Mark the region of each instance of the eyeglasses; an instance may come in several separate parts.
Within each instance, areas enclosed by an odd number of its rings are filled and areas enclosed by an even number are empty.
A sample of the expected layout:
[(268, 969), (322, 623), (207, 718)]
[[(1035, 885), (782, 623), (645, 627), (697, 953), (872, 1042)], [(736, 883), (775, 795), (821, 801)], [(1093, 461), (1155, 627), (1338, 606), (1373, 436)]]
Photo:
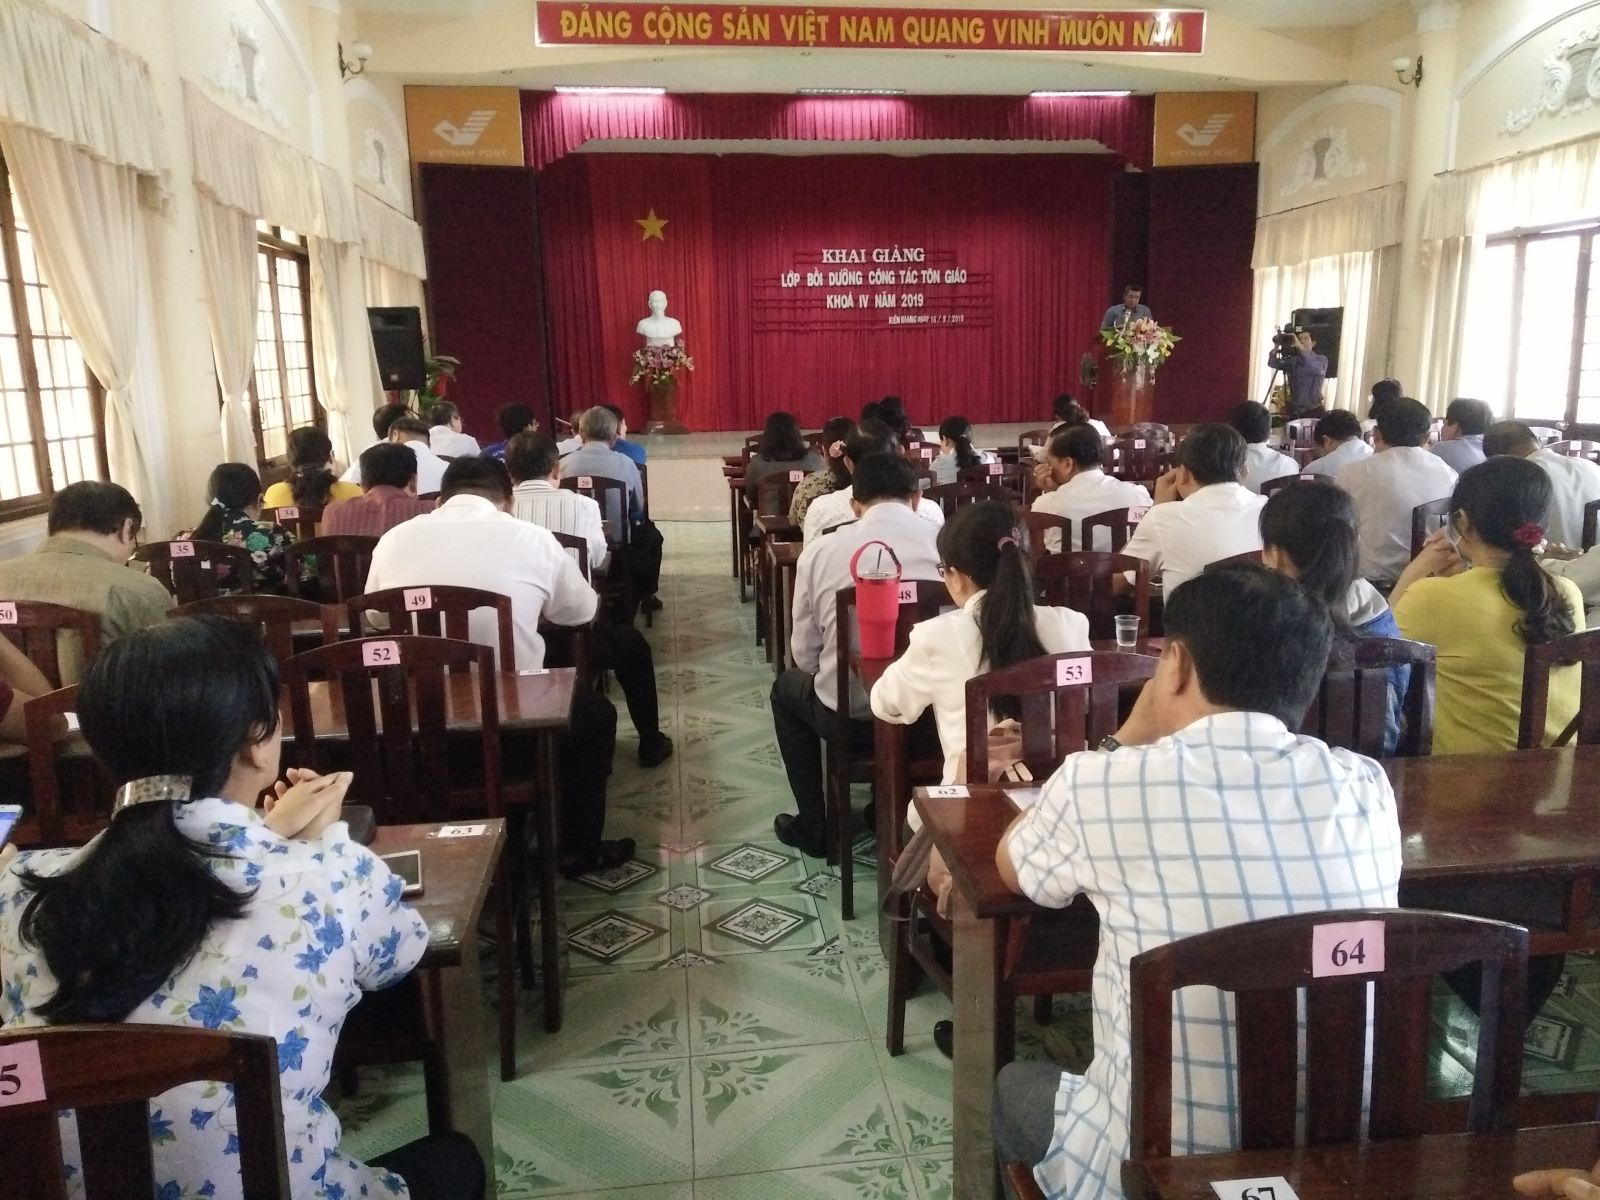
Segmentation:
[(940, 578), (943, 579), (946, 575), (947, 571), (951, 569), (948, 564), (942, 562), (936, 563), (936, 570)]

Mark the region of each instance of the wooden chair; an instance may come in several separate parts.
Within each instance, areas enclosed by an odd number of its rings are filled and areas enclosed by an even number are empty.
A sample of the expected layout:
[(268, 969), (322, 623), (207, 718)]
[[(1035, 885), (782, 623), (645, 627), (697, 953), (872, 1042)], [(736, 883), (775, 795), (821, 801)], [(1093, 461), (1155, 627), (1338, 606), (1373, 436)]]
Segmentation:
[(370, 568), (372, 555), (378, 539), (359, 535), (325, 535), (292, 544), (285, 552), (285, 574), (291, 594), (299, 596), (306, 585), (302, 577), (306, 560), (314, 560), (317, 585), (321, 601), (331, 604), (340, 603), (364, 590)]
[[(472, 612), (485, 608), (494, 610), (498, 640), (498, 669), (503, 672), (516, 672), (516, 658), (512, 603), (508, 596), (475, 588), (437, 585), (384, 589), (354, 597), (345, 603), (350, 627), (358, 637), (384, 637), (398, 633), (471, 642), (470, 619)], [(474, 664), (462, 661), (449, 668), (454, 673), (469, 672)], [(386, 618), (384, 626), (376, 626), (371, 619), (374, 613)]]
[(1024, 431), (1019, 436), (1017, 446), (1017, 460), (1025, 467), (1031, 467), (1035, 461), (1032, 451), (1033, 447), (1047, 447), (1049, 439), (1050, 428), (1037, 428)]
[(1002, 1170), (1006, 1183), (1017, 1200), (1047, 1200), (1034, 1177), (1032, 1167), (1019, 1162), (1002, 1163)]
[[(1301, 724), (1299, 732), (1371, 758), (1426, 756), (1431, 753), (1436, 675), (1436, 650), (1432, 645), (1396, 638), (1374, 637), (1346, 637), (1335, 641), (1320, 688)], [(1392, 753), (1384, 752), (1390, 671), (1408, 667), (1406, 688), (1402, 699), (1400, 738)]]
[(648, 479), (648, 467), (646, 463), (636, 463), (636, 468), (640, 479), (641, 511), (644, 520), (650, 520), (650, 497)]
[(1514, 418), (1529, 428), (1535, 438), (1543, 445), (1548, 445), (1562, 440), (1568, 428), (1567, 422), (1563, 419), (1535, 418)]
[(1136, 435), (1124, 434), (1117, 437), (1106, 447), (1104, 462), (1106, 473), (1122, 481), (1151, 484), (1169, 468), (1170, 452), (1167, 443), (1150, 433), (1142, 432)]
[(195, 601), (177, 608), (175, 616), (219, 615), (252, 626), (260, 633), (273, 657), (281, 664), (297, 652), (294, 643), (297, 624), (316, 622), (320, 630), (320, 644), (328, 644), (337, 640), (339, 633), (337, 610), (311, 601), (294, 597), (246, 594)]
[(0, 1107), (0, 1136), (8, 1196), (60, 1200), (69, 1196), (57, 1113), (74, 1110), (80, 1135), (81, 1187), (88, 1200), (122, 1200), (156, 1194), (149, 1101), (183, 1084), (206, 1082), (229, 1085), (235, 1102), (238, 1171), (243, 1194), (255, 1200), (290, 1200), (276, 1041), (270, 1036), (130, 1023), (39, 1027), (0, 1032), (0, 1065), (15, 1065), (22, 1049), (38, 1054), (45, 1097), (40, 1102)]
[(1133, 571), (1135, 578), (1131, 612), (1140, 618), (1141, 627), (1147, 634), (1150, 628), (1150, 574), (1148, 561), (1120, 554), (1095, 551), (1048, 555), (1040, 562), (1035, 581), (1047, 604), (1072, 608), (1089, 618), (1091, 640), (1107, 640), (1115, 637), (1115, 616), (1121, 611), (1118, 597), (1113, 590), (1115, 575)]
[(552, 531), (554, 537), (576, 564), (585, 581), (593, 585), (592, 572), (589, 554), (589, 545), (587, 539), (576, 535)]
[(1269, 497), (1284, 488), (1299, 482), (1314, 482), (1318, 480), (1319, 476), (1309, 473), (1283, 476), (1265, 482), (1261, 485), (1260, 494)]
[(1014, 498), (1003, 484), (986, 482), (982, 483), (959, 482), (952, 484), (937, 485), (924, 490), (921, 502), (931, 502), (939, 504), (947, 520), (960, 508), (972, 503), (987, 500), (1009, 501)]
[(1260, 565), (1263, 561), (1263, 550), (1249, 550), (1220, 559), (1206, 565), (1211, 566), (1235, 564)]
[[(99, 652), (101, 643), (101, 620), (98, 614), (55, 604), (20, 600), (0, 602), (0, 632), (24, 653), (53, 686), (60, 687), (64, 684), (62, 657), (63, 641), (67, 641), (67, 673), (75, 678)], [(72, 653), (77, 655), (74, 665)]]
[[(1049, 554), (1071, 552), (1073, 538), (1072, 519), (1048, 513), (1024, 510), (1019, 513), (1020, 523), (1027, 533), (1030, 565), (1036, 571), (1040, 561)], [(1046, 544), (1046, 532), (1054, 530), (1060, 535), (1060, 550), (1048, 551)]]
[(1437, 444), (1441, 438), (1444, 422), (1442, 418), (1434, 418), (1430, 423), (1426, 444), (1429, 445)]
[(1298, 418), (1285, 422), (1285, 439), (1289, 449), (1315, 449), (1317, 446), (1315, 430), (1321, 418), (1313, 417)]
[(1104, 528), (1108, 531), (1111, 553), (1121, 553), (1147, 508), (1119, 508), (1082, 518), (1080, 545), (1091, 548), (1095, 546), (1094, 530)]
[(13, 840), (24, 846), (56, 847), (82, 845), (101, 832), (109, 822), (115, 786), (99, 760), (91, 753), (60, 754), (60, 743), (69, 736), (65, 715), (76, 711), (76, 684), (33, 698), (23, 709), (31, 803), (22, 821), (13, 832)]
[(908, 461), (914, 464), (926, 466), (938, 455), (938, 447), (934, 445), (916, 442), (902, 446), (901, 455)]
[(1581, 549), (1586, 550), (1591, 549), (1600, 537), (1600, 499), (1585, 504), (1584, 508), (1582, 540)]
[(1582, 440), (1564, 440), (1551, 443), (1545, 448), (1564, 456), (1584, 459), (1591, 462), (1600, 462), (1600, 441)]
[(984, 463), (957, 471), (957, 483), (980, 485), (1000, 486), (1010, 492), (1013, 498), (1025, 503), (1029, 500), (1032, 483), (1032, 467), (1031, 459), (1029, 464), (996, 462)]
[[(1067, 755), (1095, 746), (1119, 726), (1122, 687), (1151, 679), (1159, 660), (1153, 656), (1115, 652), (1083, 652), (1046, 656), (974, 677), (966, 683), (966, 752), (968, 780), (989, 780), (988, 739), (993, 708), (998, 697), (1011, 696), (1020, 699), (1024, 764), (1038, 781), (1048, 778)], [(1009, 1026), (1015, 996), (1033, 995), (1040, 1014), (1047, 1016), (1053, 994), (1089, 990), (1097, 950), (1098, 924), (1094, 907), (1081, 897), (1068, 916), (1040, 923), (1041, 933), (1047, 928), (1052, 949), (1046, 961), (1033, 965), (1034, 956), (1027, 953), (1029, 921), (1007, 921), (1003, 932), (1007, 946), (1003, 996), (996, 1002), (996, 1018)], [(889, 973), (886, 1045), (891, 1056), (903, 1053), (905, 1006), (923, 975), (934, 979), (947, 995), (952, 993), (947, 948), (951, 938), (950, 922), (937, 913), (935, 895), (925, 886), (914, 895), (908, 921), (895, 921)], [(1067, 681), (1069, 671), (1079, 676)]]
[[(428, 636), (387, 635), (339, 642), (293, 656), (283, 666), (283, 686), (291, 704), (294, 760), (323, 774), (330, 768), (327, 749), (318, 742), (312, 717), (311, 688), (314, 679), (337, 687), (349, 740), (341, 743), (355, 774), (349, 801), (370, 804), (380, 825), (445, 821), (464, 815), (505, 816), (496, 675), (492, 650), (469, 642)], [(516, 1077), (514, 945), (527, 977), (532, 971), (524, 855), (513, 851), (503, 857), (495, 875), (498, 894), (497, 956), (502, 1080)], [(451, 674), (458, 668), (475, 669), (476, 700), (481, 716), (481, 780), (465, 785), (452, 776), (449, 737)]]
[[(131, 560), (145, 564), (149, 574), (163, 584), (179, 604), (216, 597), (227, 592), (254, 592), (253, 564), (250, 553), (242, 547), (216, 542), (180, 539), (142, 545), (133, 552)], [(225, 569), (226, 581), (219, 578)]]
[(297, 542), (311, 539), (318, 535), (324, 511), (322, 507), (305, 507), (291, 505), (262, 509), (261, 520), (277, 524), (290, 531)]
[(1600, 744), (1600, 628), (1575, 632), (1551, 642), (1526, 646), (1518, 742), (1518, 749), (1540, 748), (1544, 743), (1547, 721), (1550, 672), (1558, 668), (1577, 666), (1582, 670), (1579, 712), (1555, 740), (1554, 745), (1565, 745), (1574, 740), (1581, 745)]
[(608, 530), (608, 539), (614, 544), (625, 544), (630, 541), (632, 524), (629, 518), (629, 501), (627, 485), (619, 480), (603, 476), (580, 475), (561, 479), (560, 486), (564, 489), (588, 496), (598, 503)]
[[(1307, 1079), (1304, 1142), (1311, 1145), (1353, 1142), (1369, 1138), (1417, 1137), (1427, 1131), (1431, 991), (1435, 975), (1477, 963), (1481, 969), (1475, 1076), (1467, 1121), (1471, 1132), (1513, 1129), (1521, 1074), (1528, 932), (1516, 926), (1470, 917), (1422, 911), (1370, 909), (1307, 913), (1261, 920), (1187, 937), (1138, 955), (1130, 963), (1131, 1084), (1129, 1159), (1122, 1171), (1127, 1196), (1149, 1195), (1137, 1185), (1137, 1163), (1172, 1156), (1173, 994), (1183, 988), (1215, 988), (1232, 994), (1238, 1065), (1235, 1077), (1241, 1150), (1295, 1147), (1297, 1143), (1297, 1072), (1300, 994), (1304, 990)], [(1318, 928), (1369, 922), (1383, 925), (1383, 969), (1367, 974), (1325, 974), (1345, 951), (1338, 943), (1313, 961)], [(1371, 1014), (1373, 1045), (1370, 1106), (1363, 1101), (1370, 987), (1375, 994)]]
[(417, 499), (423, 501), (431, 501), (437, 504), (441, 494), (438, 490), (418, 494)]
[(1428, 537), (1448, 521), (1452, 511), (1450, 498), (1447, 497), (1417, 505), (1412, 511), (1411, 554), (1414, 559), (1421, 551)]

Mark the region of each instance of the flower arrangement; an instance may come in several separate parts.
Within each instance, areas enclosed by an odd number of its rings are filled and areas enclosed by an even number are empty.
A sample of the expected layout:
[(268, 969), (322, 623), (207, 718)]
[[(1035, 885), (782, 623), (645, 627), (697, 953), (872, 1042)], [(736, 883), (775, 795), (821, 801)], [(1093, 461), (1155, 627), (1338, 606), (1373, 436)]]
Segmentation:
[(1101, 337), (1104, 344), (1121, 359), (1124, 370), (1130, 370), (1140, 366), (1146, 367), (1153, 373), (1171, 354), (1176, 343), (1181, 340), (1169, 328), (1160, 326), (1152, 318), (1143, 318), (1124, 325), (1118, 325), (1101, 331)]
[(629, 383), (634, 384), (643, 381), (649, 390), (657, 390), (674, 383), (681, 372), (695, 370), (694, 360), (687, 355), (680, 343), (676, 341), (668, 345), (643, 347), (634, 351), (632, 359), (632, 372)]

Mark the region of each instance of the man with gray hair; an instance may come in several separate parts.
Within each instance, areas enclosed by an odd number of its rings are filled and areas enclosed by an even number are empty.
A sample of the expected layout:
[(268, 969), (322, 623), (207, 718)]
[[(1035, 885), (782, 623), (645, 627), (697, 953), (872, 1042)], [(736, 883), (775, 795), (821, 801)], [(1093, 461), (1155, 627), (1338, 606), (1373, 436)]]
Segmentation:
[[(627, 490), (626, 513), (613, 495), (602, 500), (604, 517), (610, 524), (612, 541), (616, 544), (613, 563), (627, 573), (633, 585), (632, 590), (648, 613), (661, 608), (655, 594), (658, 589), (663, 537), (645, 514), (639, 469), (632, 459), (612, 448), (619, 434), (617, 418), (607, 407), (594, 406), (581, 413), (577, 422), (581, 446), (561, 460), (561, 478), (601, 477), (622, 482)], [(630, 623), (633, 613), (613, 614), (622, 623)]]

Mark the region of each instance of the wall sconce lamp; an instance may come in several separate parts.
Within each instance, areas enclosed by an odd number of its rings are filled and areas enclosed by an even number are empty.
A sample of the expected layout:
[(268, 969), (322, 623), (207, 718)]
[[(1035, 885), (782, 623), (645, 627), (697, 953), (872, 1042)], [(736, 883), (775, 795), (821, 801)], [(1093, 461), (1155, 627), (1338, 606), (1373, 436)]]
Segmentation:
[(1394, 59), (1391, 64), (1398, 80), (1402, 85), (1419, 86), (1423, 79), (1423, 57), (1419, 54), (1413, 63), (1409, 57), (1402, 56)]
[(356, 41), (351, 44), (349, 61), (345, 57), (343, 45), (339, 43), (338, 54), (342, 79), (361, 75), (374, 52), (371, 44), (364, 41)]

